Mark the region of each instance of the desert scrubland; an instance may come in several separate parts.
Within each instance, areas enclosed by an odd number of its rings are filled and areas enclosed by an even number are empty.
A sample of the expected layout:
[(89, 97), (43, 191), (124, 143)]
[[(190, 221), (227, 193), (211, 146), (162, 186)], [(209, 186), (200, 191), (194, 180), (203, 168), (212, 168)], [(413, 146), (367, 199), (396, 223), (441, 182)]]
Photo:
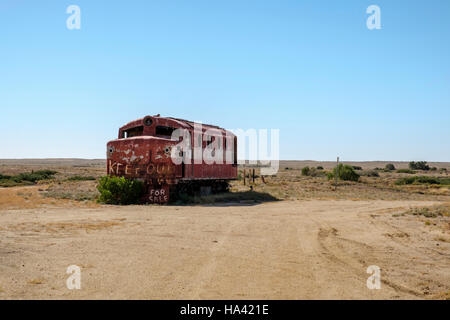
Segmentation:
[[(434, 170), (407, 172), (408, 163), (391, 162), (396, 170), (385, 170), (386, 162), (346, 163), (358, 167), (359, 181), (339, 181), (337, 186), (326, 176), (335, 164), (331, 162), (282, 161), (277, 176), (265, 177), (265, 183), (257, 176), (254, 183), (243, 185), (243, 167), (240, 173), (240, 179), (232, 182), (231, 192), (163, 206), (151, 205), (114, 206), (97, 203), (96, 179), (105, 174), (105, 160), (51, 159), (47, 160), (0, 160), (0, 240), (0, 299), (320, 299), (450, 299), (450, 186), (446, 183), (450, 170), (450, 163), (428, 163)], [(70, 290), (66, 287), (67, 269), (71, 264), (81, 267), (81, 290)], [(374, 265), (381, 269), (381, 288), (372, 290), (367, 287), (367, 268)], [(33, 181), (8, 178), (44, 170), (56, 171), (47, 179)], [(401, 183), (412, 177), (426, 177), (430, 179)], [(307, 174), (302, 174), (302, 168), (311, 167)]]

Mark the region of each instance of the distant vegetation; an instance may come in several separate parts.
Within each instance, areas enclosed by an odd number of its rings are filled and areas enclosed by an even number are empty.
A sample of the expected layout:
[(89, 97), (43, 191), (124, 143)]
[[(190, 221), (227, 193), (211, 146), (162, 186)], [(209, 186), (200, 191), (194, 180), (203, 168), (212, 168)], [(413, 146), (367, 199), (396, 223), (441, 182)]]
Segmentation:
[(395, 164), (390, 163), (386, 165), (385, 168), (386, 170), (391, 171), (396, 170), (395, 166), (393, 165)]
[(0, 174), (0, 186), (5, 187), (17, 186), (22, 185), (31, 185), (37, 183), (38, 181), (52, 179), (54, 175), (58, 173), (57, 171), (47, 170), (41, 170), (37, 171), (33, 171), (29, 173), (23, 173), (13, 176)]
[(123, 205), (134, 204), (139, 203), (144, 193), (144, 182), (137, 180), (132, 180), (121, 177), (109, 176), (105, 176), (100, 179), (97, 189), (100, 193), (99, 202), (107, 204)]
[(450, 178), (435, 177), (423, 176), (414, 176), (412, 177), (407, 177), (399, 179), (394, 183), (397, 185), (401, 185), (420, 184), (427, 184), (446, 185), (450, 185)]
[(360, 166), (352, 166), (354, 170), (362, 170), (362, 167)]
[(72, 176), (67, 179), (69, 181), (92, 181), (96, 180), (96, 178), (92, 176), (84, 176), (74, 175), (76, 176)]
[(311, 170), (312, 169), (308, 166), (304, 167), (303, 167), (301, 171), (302, 175), (305, 176), (310, 176)]
[(416, 162), (412, 161), (409, 164), (409, 168), (412, 170), (423, 170), (427, 171), (431, 169), (430, 168), (426, 161), (420, 161)]
[(365, 171), (361, 173), (361, 175), (369, 177), (378, 177), (380, 176), (378, 172), (375, 170), (368, 170), (370, 171)]
[(309, 176), (313, 177), (320, 176), (324, 176), (325, 174), (326, 173), (321, 170), (322, 169), (318, 169), (313, 167), (305, 166), (307, 167), (302, 168), (301, 172), (303, 176)]
[(338, 166), (333, 169), (333, 171), (328, 174), (328, 180), (335, 179), (337, 173), (339, 179), (341, 180), (350, 181), (359, 181), (360, 175), (356, 173), (354, 168), (352, 166), (348, 165), (339, 164)]
[(414, 174), (417, 172), (410, 169), (399, 169), (395, 172), (399, 173)]

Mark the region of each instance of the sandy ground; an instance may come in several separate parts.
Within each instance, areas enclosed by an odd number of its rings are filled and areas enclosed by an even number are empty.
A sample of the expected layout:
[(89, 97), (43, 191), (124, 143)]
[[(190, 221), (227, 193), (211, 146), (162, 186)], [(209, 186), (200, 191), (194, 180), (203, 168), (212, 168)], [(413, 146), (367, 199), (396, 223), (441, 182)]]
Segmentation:
[[(411, 207), (433, 205), (432, 201), (382, 201), (311, 200), (307, 201), (282, 201), (254, 205), (194, 206), (131, 206), (57, 207), (44, 203), (40, 208), (0, 209), (0, 299), (248, 299), (415, 299), (446, 297), (450, 289), (450, 242), (446, 241), (448, 232), (411, 215), (395, 216)], [(81, 266), (81, 290), (68, 290), (66, 286), (66, 268), (71, 265)], [(369, 275), (365, 271), (370, 264), (381, 267), (381, 290), (369, 290), (365, 284)]]

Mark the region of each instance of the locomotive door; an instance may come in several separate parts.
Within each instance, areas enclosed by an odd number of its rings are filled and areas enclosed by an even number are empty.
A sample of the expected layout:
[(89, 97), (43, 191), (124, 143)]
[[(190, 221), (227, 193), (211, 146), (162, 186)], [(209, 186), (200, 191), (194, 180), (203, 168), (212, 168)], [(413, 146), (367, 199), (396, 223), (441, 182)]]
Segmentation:
[(186, 153), (182, 152), (182, 160), (183, 158), (182, 163), (182, 178), (185, 178), (186, 177), (185, 172), (185, 165), (186, 165), (184, 160), (185, 158), (185, 154)]

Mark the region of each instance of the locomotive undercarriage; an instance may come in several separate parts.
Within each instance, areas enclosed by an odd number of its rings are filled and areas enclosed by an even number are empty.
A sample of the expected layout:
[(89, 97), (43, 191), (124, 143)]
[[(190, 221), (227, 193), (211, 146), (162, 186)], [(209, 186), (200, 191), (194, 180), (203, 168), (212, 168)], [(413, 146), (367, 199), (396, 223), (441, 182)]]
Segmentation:
[(204, 179), (198, 180), (181, 180), (175, 185), (170, 187), (170, 201), (175, 201), (180, 199), (185, 196), (206, 196), (211, 194), (215, 194), (223, 192), (227, 192), (229, 189), (229, 184), (228, 180)]
[(146, 190), (142, 202), (147, 203), (163, 204), (176, 201), (181, 200), (187, 196), (206, 196), (223, 192), (227, 192), (229, 189), (229, 180), (205, 179), (199, 179), (197, 180), (179, 180), (178, 183), (171, 184), (163, 183), (161, 184), (156, 181), (151, 180), (146, 183)]

